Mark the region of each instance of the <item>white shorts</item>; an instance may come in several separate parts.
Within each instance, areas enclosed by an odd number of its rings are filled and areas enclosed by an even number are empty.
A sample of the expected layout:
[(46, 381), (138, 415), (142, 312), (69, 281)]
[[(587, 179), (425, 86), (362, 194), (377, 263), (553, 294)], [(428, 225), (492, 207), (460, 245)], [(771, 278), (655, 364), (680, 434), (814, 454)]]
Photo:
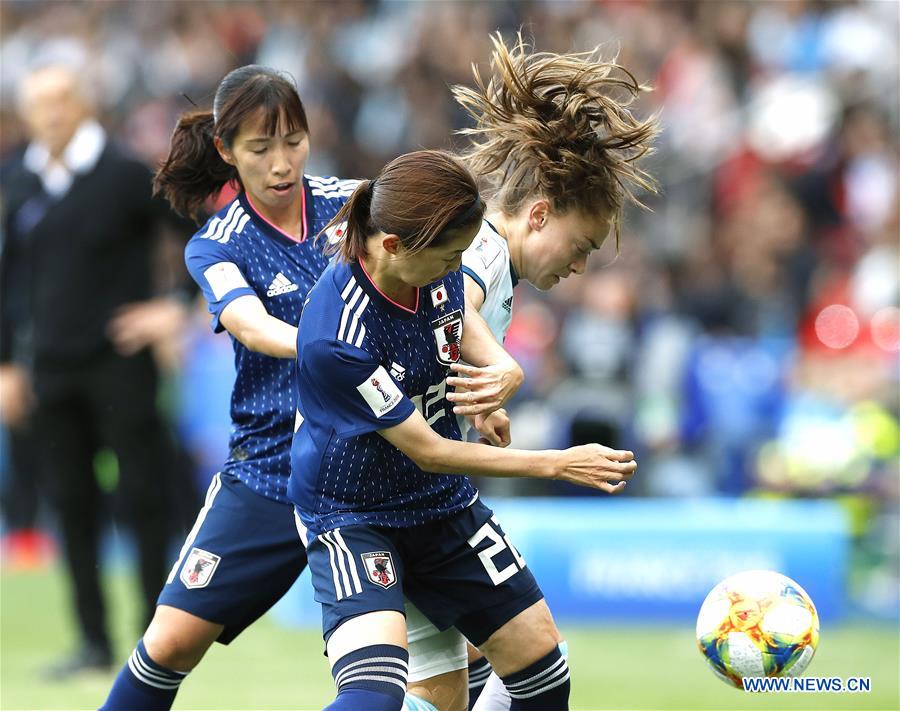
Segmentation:
[(441, 633), (411, 602), (405, 601), (409, 652), (409, 682), (417, 682), (437, 675), (468, 668), (466, 640), (454, 627)]

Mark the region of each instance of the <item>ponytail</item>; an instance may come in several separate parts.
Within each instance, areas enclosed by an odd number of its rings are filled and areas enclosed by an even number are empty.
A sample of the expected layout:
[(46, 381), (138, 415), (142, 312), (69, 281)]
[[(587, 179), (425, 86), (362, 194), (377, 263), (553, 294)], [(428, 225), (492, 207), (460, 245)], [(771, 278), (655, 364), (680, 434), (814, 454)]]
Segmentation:
[(363, 180), (357, 186), (347, 201), (333, 218), (326, 229), (344, 224), (341, 238), (327, 245), (325, 250), (327, 254), (334, 254), (339, 252), (345, 262), (353, 262), (366, 255), (366, 238), (375, 232), (371, 223), (371, 205), (374, 180)]
[(200, 211), (208, 197), (218, 193), (224, 185), (233, 180), (239, 181), (236, 169), (223, 160), (214, 144), (214, 120), (212, 111), (195, 111), (185, 113), (178, 122), (171, 139), (170, 152), (155, 175), (153, 182), (154, 193), (163, 195), (176, 212), (199, 221)]

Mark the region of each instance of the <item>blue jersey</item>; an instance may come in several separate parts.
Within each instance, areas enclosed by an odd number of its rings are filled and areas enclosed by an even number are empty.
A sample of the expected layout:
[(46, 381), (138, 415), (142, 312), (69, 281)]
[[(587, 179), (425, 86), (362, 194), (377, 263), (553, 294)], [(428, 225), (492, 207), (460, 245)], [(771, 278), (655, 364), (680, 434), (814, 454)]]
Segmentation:
[(359, 263), (336, 263), (329, 267), (309, 296), (298, 333), (298, 426), (292, 445), (292, 475), (288, 493), (298, 509), (303, 525), (314, 535), (339, 527), (362, 523), (402, 529), (445, 518), (472, 504), (478, 494), (466, 476), (426, 473), (376, 432), (403, 423), (417, 407), (434, 430), (443, 437), (460, 440), (459, 427), (445, 393), (450, 364), (459, 360), (464, 313), (463, 273), (457, 271), (418, 291), (416, 309), (409, 310), (393, 302), (378, 290)]
[[(215, 332), (225, 330), (219, 320), (222, 312), (229, 303), (244, 295), (254, 295), (262, 301), (269, 314), (289, 324), (298, 324), (307, 294), (329, 262), (323, 253), (324, 240), (318, 242), (314, 239), (346, 201), (357, 182), (304, 176), (304, 240), (295, 241), (270, 223), (254, 209), (246, 194), (242, 193), (210, 219), (190, 240), (185, 251), (186, 265), (208, 301)], [(238, 478), (257, 494), (286, 503), (286, 489), (290, 471), (290, 446), (295, 414), (294, 360), (270, 357), (250, 350), (232, 337), (235, 355), (236, 378), (231, 400), (232, 430), (229, 445), (230, 453), (223, 470)]]

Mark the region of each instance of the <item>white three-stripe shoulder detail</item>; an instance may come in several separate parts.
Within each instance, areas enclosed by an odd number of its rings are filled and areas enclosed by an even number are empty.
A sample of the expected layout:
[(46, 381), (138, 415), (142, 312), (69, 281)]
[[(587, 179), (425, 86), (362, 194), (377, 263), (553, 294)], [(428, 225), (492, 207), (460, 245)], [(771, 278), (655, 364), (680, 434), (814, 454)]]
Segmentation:
[(351, 277), (341, 294), (342, 299), (345, 303), (342, 312), (337, 333), (337, 339), (350, 343), (357, 347), (361, 347), (365, 336), (365, 326), (360, 321), (363, 313), (369, 304), (370, 299), (357, 284), (354, 277)]
[(225, 215), (221, 218), (216, 218), (212, 220), (206, 230), (201, 236), (202, 237), (225, 244), (236, 234), (241, 234), (244, 228), (250, 219), (250, 215), (246, 213), (236, 200), (229, 208)]

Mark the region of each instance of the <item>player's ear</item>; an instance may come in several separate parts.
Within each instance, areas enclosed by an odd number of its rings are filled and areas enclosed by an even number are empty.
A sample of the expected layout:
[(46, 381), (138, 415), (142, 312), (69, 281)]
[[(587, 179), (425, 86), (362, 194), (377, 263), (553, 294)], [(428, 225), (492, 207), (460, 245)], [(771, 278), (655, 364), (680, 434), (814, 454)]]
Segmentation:
[(228, 164), (232, 166), (235, 165), (233, 153), (227, 148), (220, 137), (217, 136), (213, 138), (214, 144), (221, 158)]
[(528, 209), (528, 221), (530, 229), (534, 231), (540, 231), (546, 224), (550, 211), (550, 204), (546, 199), (541, 198), (534, 201)]
[(398, 235), (388, 234), (382, 238), (382, 247), (390, 254), (396, 256), (400, 254), (403, 248), (403, 245)]

